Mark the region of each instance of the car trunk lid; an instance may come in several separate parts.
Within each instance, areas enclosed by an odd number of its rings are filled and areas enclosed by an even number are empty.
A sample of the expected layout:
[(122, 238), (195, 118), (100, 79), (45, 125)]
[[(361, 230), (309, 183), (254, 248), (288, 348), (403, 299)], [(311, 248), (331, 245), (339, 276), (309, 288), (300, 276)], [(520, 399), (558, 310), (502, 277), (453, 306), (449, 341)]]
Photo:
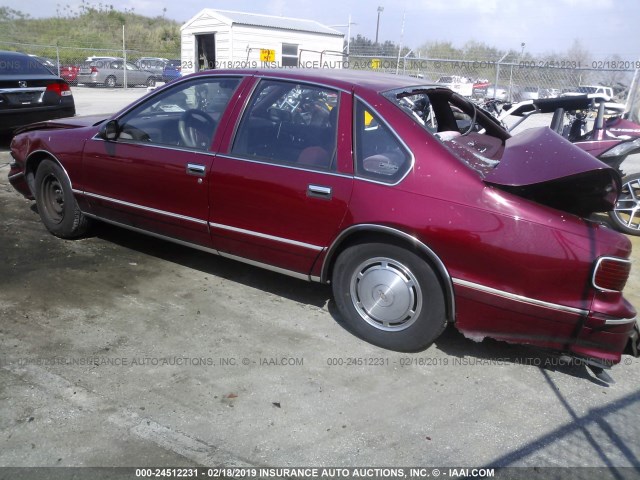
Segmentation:
[(581, 150), (547, 127), (527, 130), (506, 140), (505, 148), (499, 163), (493, 168), (485, 173), (484, 181), (499, 188), (548, 206), (584, 217), (596, 212), (604, 212), (613, 210), (621, 184), (620, 176), (616, 171), (591, 155)]

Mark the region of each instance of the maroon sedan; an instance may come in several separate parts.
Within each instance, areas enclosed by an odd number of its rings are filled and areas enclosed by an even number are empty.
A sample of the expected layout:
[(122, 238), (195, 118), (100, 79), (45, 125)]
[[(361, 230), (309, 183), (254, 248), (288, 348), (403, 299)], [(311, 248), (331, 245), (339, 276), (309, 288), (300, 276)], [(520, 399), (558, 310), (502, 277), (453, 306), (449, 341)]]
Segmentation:
[(441, 86), (419, 84), (417, 79), (349, 71), (262, 71), (208, 71), (188, 76), (157, 90), (108, 119), (82, 118), (38, 124), (26, 128), (11, 142), (13, 161), (9, 176), (12, 185), (27, 198), (35, 198), (43, 223), (56, 236), (73, 239), (84, 234), (92, 220), (99, 220), (310, 281), (331, 283), (339, 313), (355, 334), (378, 346), (401, 351), (415, 351), (428, 347), (450, 323), (472, 340), (486, 337), (549, 348), (604, 366), (618, 362), (625, 348), (637, 352), (636, 312), (621, 294), (630, 271), (630, 242), (625, 236), (586, 218), (594, 212), (612, 210), (621, 183), (618, 173), (545, 127), (514, 136), (464, 98)]

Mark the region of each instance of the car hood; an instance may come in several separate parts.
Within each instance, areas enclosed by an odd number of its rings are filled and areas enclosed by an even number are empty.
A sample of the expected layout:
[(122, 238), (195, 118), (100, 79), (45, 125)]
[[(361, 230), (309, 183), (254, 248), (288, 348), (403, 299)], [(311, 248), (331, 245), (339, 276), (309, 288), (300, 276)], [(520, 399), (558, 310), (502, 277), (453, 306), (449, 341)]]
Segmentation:
[(604, 212), (613, 210), (621, 184), (620, 176), (617, 171), (574, 145), (547, 127), (541, 127), (527, 130), (506, 140), (504, 152), (497, 166), (485, 173), (484, 182), (540, 203), (585, 217), (595, 212)]
[(29, 131), (51, 129), (66, 129), (96, 126), (112, 116), (109, 114), (100, 114), (102, 115), (97, 115), (74, 117), (65, 118), (46, 121), (33, 123), (20, 128), (15, 132), (16, 134)]

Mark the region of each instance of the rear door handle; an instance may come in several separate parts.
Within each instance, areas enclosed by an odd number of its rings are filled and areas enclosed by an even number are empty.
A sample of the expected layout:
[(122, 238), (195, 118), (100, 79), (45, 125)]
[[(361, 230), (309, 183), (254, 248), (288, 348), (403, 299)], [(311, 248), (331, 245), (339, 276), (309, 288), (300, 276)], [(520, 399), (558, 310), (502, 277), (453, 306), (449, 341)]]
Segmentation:
[(200, 164), (188, 163), (186, 167), (186, 172), (187, 174), (196, 176), (203, 177), (206, 175), (206, 168), (205, 166)]
[(331, 199), (332, 197), (332, 187), (310, 184), (309, 183), (307, 191), (307, 196), (316, 198)]

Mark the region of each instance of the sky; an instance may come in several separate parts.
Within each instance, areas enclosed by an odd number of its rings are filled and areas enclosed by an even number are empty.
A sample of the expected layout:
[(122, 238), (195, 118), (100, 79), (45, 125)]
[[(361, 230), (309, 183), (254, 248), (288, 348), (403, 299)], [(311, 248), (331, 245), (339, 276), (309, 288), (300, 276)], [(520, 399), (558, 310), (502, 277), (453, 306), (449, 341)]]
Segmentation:
[[(204, 8), (210, 8), (313, 19), (330, 26), (346, 25), (351, 15), (351, 36), (362, 35), (374, 40), (379, 6), (385, 8), (380, 15), (379, 41), (389, 40), (416, 49), (427, 42), (448, 41), (459, 47), (469, 40), (479, 41), (503, 50), (521, 50), (521, 44), (525, 43), (524, 51), (534, 55), (568, 51), (576, 38), (595, 60), (607, 60), (616, 53), (626, 61), (640, 60), (640, 1), (636, 0), (378, 0), (374, 1), (354, 0), (213, 0), (209, 1), (195, 0), (100, 0), (102, 4), (115, 4), (119, 10), (134, 8), (135, 13), (151, 16), (161, 16), (166, 7), (165, 16), (183, 23)], [(79, 6), (81, 0), (2, 0), (2, 5), (28, 13), (33, 17), (55, 16), (57, 5)], [(335, 27), (346, 33), (346, 27)], [(92, 4), (99, 4), (97, 0), (88, 0)]]

